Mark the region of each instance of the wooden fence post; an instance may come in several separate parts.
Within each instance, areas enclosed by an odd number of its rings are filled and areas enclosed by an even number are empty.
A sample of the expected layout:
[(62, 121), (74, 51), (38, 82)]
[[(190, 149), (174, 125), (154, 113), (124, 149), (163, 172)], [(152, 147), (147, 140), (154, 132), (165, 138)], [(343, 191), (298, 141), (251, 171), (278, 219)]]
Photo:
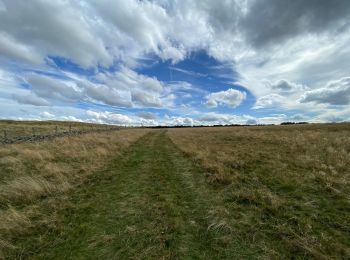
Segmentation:
[(7, 132), (8, 131), (4, 130), (4, 139), (7, 140)]
[(36, 128), (32, 127), (33, 136), (35, 136), (35, 129)]
[(58, 132), (58, 128), (56, 124), (55, 129), (55, 134), (59, 133)]

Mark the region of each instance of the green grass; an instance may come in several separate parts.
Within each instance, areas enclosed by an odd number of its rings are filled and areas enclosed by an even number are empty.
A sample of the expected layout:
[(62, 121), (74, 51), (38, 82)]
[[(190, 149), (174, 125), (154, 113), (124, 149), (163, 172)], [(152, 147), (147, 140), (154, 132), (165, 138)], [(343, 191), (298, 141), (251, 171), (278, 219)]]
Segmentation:
[(93, 175), (99, 174), (101, 170), (109, 166), (111, 161), (116, 161), (129, 146), (149, 131), (144, 129), (127, 129), (129, 130), (84, 134), (86, 135), (63, 137), (48, 141), (0, 146), (0, 260), (3, 255), (3, 251), (16, 247), (20, 238), (25, 235), (31, 230), (36, 230), (42, 227), (59, 227), (60, 223), (56, 221), (57, 214), (49, 214), (45, 207), (39, 202), (48, 201), (48, 205), (55, 205), (56, 200), (60, 200), (58, 205), (63, 204), (61, 198), (79, 188), (84, 186), (87, 180)]
[[(348, 259), (350, 254), (349, 154), (349, 124), (332, 125), (214, 128), (151, 130), (132, 145), (118, 153), (114, 142), (121, 142), (125, 136), (119, 132), (116, 136), (107, 138), (108, 134), (98, 142), (93, 135), (86, 142), (85, 156), (74, 158), (74, 164), (83, 165), (92, 156), (100, 153), (99, 167), (86, 169), (89, 173), (81, 184), (63, 193), (51, 193), (25, 209), (28, 214), (20, 215), (22, 204), (13, 204), (7, 216), (17, 218), (16, 225), (26, 228), (24, 232), (12, 235), (11, 241), (15, 247), (8, 247), (4, 253), (7, 258), (60, 259)], [(47, 151), (36, 155), (35, 148), (31, 143), (31, 153), (20, 150), (21, 144), (16, 149), (28, 158), (35, 158), (43, 164), (57, 159), (57, 152), (47, 159), (43, 158)], [(74, 154), (80, 155), (80, 146), (70, 151), (63, 152), (61, 160)], [(130, 141), (143, 134), (130, 131)], [(70, 144), (83, 140), (76, 137)], [(9, 163), (13, 161), (12, 157), (3, 161)]]
[(54, 206), (50, 203), (44, 202), (41, 208), (59, 215), (58, 220), (60, 228), (35, 230), (32, 234), (22, 238), (17, 244), (18, 248), (10, 257), (32, 257), (42, 259), (130, 259), (164, 259), (185, 259), (253, 258), (259, 254), (252, 246), (239, 239), (227, 223), (227, 212), (221, 212), (223, 202), (219, 200), (214, 189), (206, 184), (198, 170), (175, 147), (163, 131), (157, 131), (144, 137), (131, 147), (124, 157), (123, 163), (119, 157), (107, 170), (93, 178), (85, 186), (59, 202), (60, 206)]
[(285, 258), (346, 259), (350, 258), (350, 197), (350, 124), (335, 124), (328, 125), (215, 128), (181, 129), (173, 129), (168, 132), (178, 148), (183, 150), (186, 154), (203, 168), (207, 181), (217, 188), (220, 194), (221, 200), (225, 202), (224, 208), (230, 213), (230, 224), (237, 235), (242, 237), (264, 252), (260, 255), (270, 258)]

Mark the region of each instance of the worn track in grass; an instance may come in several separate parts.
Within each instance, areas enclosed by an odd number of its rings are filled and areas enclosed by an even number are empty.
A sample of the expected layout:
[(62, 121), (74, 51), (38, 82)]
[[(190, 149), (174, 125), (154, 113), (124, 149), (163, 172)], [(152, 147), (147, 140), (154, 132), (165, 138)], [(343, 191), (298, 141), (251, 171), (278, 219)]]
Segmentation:
[(222, 204), (212, 187), (207, 185), (202, 174), (174, 145), (167, 136), (165, 131), (153, 131), (141, 139), (132, 146), (121, 161), (119, 156), (111, 167), (82, 188), (74, 193), (69, 198), (70, 207), (63, 209), (59, 213), (62, 217), (62, 229), (54, 232), (47, 232), (36, 239), (32, 236), (22, 240), (22, 256), (43, 259), (182, 259), (254, 258), (259, 254), (252, 247), (235, 237), (234, 231), (225, 225), (225, 221), (216, 209)]

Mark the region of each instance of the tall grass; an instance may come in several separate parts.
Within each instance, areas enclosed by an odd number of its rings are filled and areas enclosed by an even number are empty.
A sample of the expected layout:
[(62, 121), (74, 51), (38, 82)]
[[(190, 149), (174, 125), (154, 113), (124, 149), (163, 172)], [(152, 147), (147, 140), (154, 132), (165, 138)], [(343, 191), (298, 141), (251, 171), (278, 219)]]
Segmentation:
[(36, 134), (37, 135), (47, 135), (62, 132), (81, 130), (79, 131), (93, 130), (111, 128), (119, 129), (122, 127), (106, 125), (86, 123), (80, 122), (52, 121), (20, 121), (4, 120), (0, 120), (0, 140), (5, 137), (10, 138), (18, 136), (24, 136)]
[(335, 258), (350, 258), (350, 199), (350, 123), (329, 125), (242, 127), (183, 129), (170, 129), (168, 133), (173, 142), (205, 170), (203, 173), (209, 183), (213, 185), (225, 203), (225, 209), (229, 211), (230, 219), (225, 218), (225, 226), (229, 226), (235, 235), (258, 246), (268, 258), (305, 257), (313, 257), (318, 259)]
[(0, 147), (0, 252), (16, 245), (13, 240), (29, 228), (34, 228), (43, 223), (47, 223), (49, 216), (40, 213), (40, 201), (44, 198), (61, 196), (83, 183), (89, 176), (108, 166), (109, 161), (116, 159), (129, 145), (145, 134), (148, 130), (134, 129), (121, 131), (95, 134), (88, 134), (83, 136), (67, 137), (50, 141), (46, 141), (35, 143), (26, 143), (10, 145)]

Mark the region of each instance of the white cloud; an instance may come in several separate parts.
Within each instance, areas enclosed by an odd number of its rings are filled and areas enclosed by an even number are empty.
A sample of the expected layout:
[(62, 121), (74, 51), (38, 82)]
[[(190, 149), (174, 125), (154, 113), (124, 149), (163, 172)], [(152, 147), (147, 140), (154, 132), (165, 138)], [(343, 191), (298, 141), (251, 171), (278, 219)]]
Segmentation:
[(88, 110), (86, 113), (88, 117), (86, 120), (90, 122), (109, 124), (123, 125), (134, 126), (155, 126), (160, 124), (156, 119), (151, 113), (147, 113), (139, 114), (135, 116), (131, 115), (127, 115), (108, 111), (97, 111)]
[[(29, 84), (30, 89), (21, 94), (15, 93), (23, 90), (13, 88), (11, 97), (22, 103), (30, 104), (39, 106), (48, 105), (48, 101), (52, 103), (62, 102), (66, 104), (82, 101), (86, 102), (104, 104), (113, 106), (126, 108), (135, 107), (173, 107), (176, 97), (172, 92), (177, 90), (170, 87), (164, 88), (164, 83), (158, 80), (154, 77), (145, 76), (122, 66), (120, 70), (114, 73), (100, 73), (93, 77), (88, 78), (70, 73), (55, 76), (32, 73), (28, 74), (25, 78), (25, 82)], [(1, 71), (0, 80), (5, 84), (10, 80), (12, 85), (18, 84), (11, 74), (3, 73)]]
[(5, 33), (0, 33), (0, 53), (1, 53), (3, 57), (5, 57), (9, 59), (16, 59), (33, 64), (39, 64), (43, 63), (43, 58), (31, 47), (24, 44), (18, 42), (9, 35)]
[(131, 95), (131, 99), (134, 104), (139, 106), (154, 107), (162, 107), (162, 103), (159, 97), (153, 95), (143, 91), (134, 90), (136, 91), (132, 91)]
[(321, 104), (338, 105), (346, 105), (350, 104), (350, 77), (344, 78), (328, 83), (326, 87), (313, 90), (305, 92), (299, 101), (302, 103), (312, 102)]
[(100, 102), (101, 102), (108, 105), (122, 107), (131, 107), (132, 105), (132, 101), (131, 103), (130, 98), (127, 94), (127, 97), (123, 97), (120, 92), (119, 92), (115, 89), (108, 86), (104, 85), (93, 84), (89, 82), (78, 82), (78, 85), (83, 89), (85, 94), (90, 101), (99, 103)]
[(284, 79), (282, 79), (277, 81), (272, 84), (270, 84), (270, 88), (275, 91), (285, 93), (283, 94), (291, 93), (299, 91), (302, 91), (306, 89), (306, 87), (302, 85), (294, 83)]
[[(286, 121), (292, 121), (296, 122), (305, 121), (309, 121), (307, 116), (301, 115), (296, 115), (288, 116), (284, 114), (275, 114), (268, 116), (262, 116), (260, 117), (248, 115), (222, 114), (221, 113), (210, 112), (204, 114), (197, 119), (194, 124), (205, 125), (215, 125), (220, 124), (218, 125), (245, 124), (251, 125), (258, 124), (279, 124)], [(300, 117), (297, 120), (296, 116)]]
[[(173, 101), (169, 99), (169, 93), (170, 94), (169, 90), (164, 88), (164, 83), (160, 81), (154, 77), (150, 77), (140, 74), (139, 74), (132, 70), (123, 66), (120, 70), (114, 73), (100, 73), (95, 78), (107, 87), (104, 87), (110, 89), (106, 93), (106, 97), (103, 99), (110, 98), (108, 92), (115, 92), (124, 93), (122, 101), (124, 102), (124, 107), (130, 107), (131, 105), (139, 107), (160, 107), (171, 106)], [(96, 93), (94, 93), (94, 96), (98, 95), (100, 88), (96, 88)]]
[(284, 97), (278, 94), (268, 94), (270, 95), (263, 96), (257, 99), (255, 104), (253, 107), (253, 109), (269, 108), (279, 106), (283, 102), (284, 98)]
[(326, 122), (350, 122), (350, 108), (348, 107), (342, 110), (330, 109), (325, 111), (314, 118), (312, 119), (313, 121)]
[(169, 20), (165, 9), (155, 3), (146, 1), (141, 2), (132, 0), (133, 1), (127, 1), (119, 0), (115, 1), (100, 0), (94, 1), (90, 3), (99, 16), (103, 18), (107, 24), (114, 26), (113, 30), (117, 30), (126, 36), (134, 40), (134, 44), (144, 47), (147, 50), (151, 50), (157, 53), (159, 50), (159, 46), (167, 46), (167, 41), (165, 35)]
[(45, 111), (41, 113), (40, 112), (40, 116), (45, 119), (50, 119), (55, 118), (55, 115), (49, 112)]
[(3, 0), (7, 12), (3, 12), (0, 17), (0, 30), (7, 33), (13, 39), (17, 42), (12, 49), (7, 49), (5, 53), (13, 53), (19, 49), (24, 49), (17, 55), (26, 54), (22, 57), (28, 59), (25, 45), (32, 49), (34, 58), (33, 61), (37, 62), (40, 55), (42, 62), (48, 55), (65, 57), (85, 67), (94, 66), (101, 64), (105, 66), (109, 65), (113, 62), (101, 38), (98, 33), (98, 23), (86, 13), (86, 9), (73, 2), (61, 1), (54, 0), (48, 1), (35, 0), (30, 2), (24, 1), (19, 1)]
[(75, 86), (70, 84), (70, 82), (57, 79), (42, 75), (32, 75), (27, 78), (27, 82), (31, 85), (31, 89), (33, 93), (42, 98), (44, 98), (65, 101), (74, 101), (78, 100), (82, 98), (82, 91)]
[(194, 125), (194, 121), (193, 119), (189, 117), (174, 116), (172, 117), (165, 117), (160, 123), (160, 125), (177, 126), (192, 126)]
[[(137, 59), (149, 54), (155, 54), (164, 59), (170, 59), (176, 62), (185, 58), (187, 53), (193, 50), (204, 49), (217, 60), (231, 62), (241, 75), (241, 82), (255, 94), (260, 96), (268, 94), (266, 88), (260, 83), (264, 79), (275, 81), (281, 78), (314, 86), (307, 80), (312, 78), (315, 84), (325, 84), (324, 80), (329, 80), (329, 74), (339, 78), (346, 76), (350, 55), (348, 27), (347, 20), (350, 4), (340, 0), (337, 4), (298, 1), (289, 9), (283, 9), (284, 1), (266, 0), (260, 2), (232, 1), (215, 2), (211, 1), (140, 1), (132, 0), (76, 2), (49, 1), (12, 1), (6, 0), (3, 5), (6, 10), (0, 18), (0, 29), (13, 44), (2, 44), (2, 54), (34, 62), (44, 61), (47, 56), (61, 56), (74, 61), (84, 67), (101, 65), (108, 66), (115, 60), (136, 65)], [(257, 9), (265, 10), (268, 16), (261, 16)], [(284, 22), (289, 17), (293, 17), (292, 22)], [(331, 36), (337, 34), (336, 42)], [(37, 10), (41, 10), (41, 15), (37, 16)], [(20, 26), (25, 23), (31, 26)], [(259, 46), (270, 46), (263, 49)], [(274, 19), (268, 18), (274, 14)], [(296, 8), (298, 12), (292, 12)], [(284, 15), (278, 15), (282, 11)]]
[(85, 113), (88, 115), (98, 120), (96, 121), (100, 123), (119, 124), (130, 124), (134, 121), (131, 118), (126, 115), (116, 113), (108, 112), (109, 111), (104, 112), (100, 112), (92, 111), (89, 110)]
[(48, 106), (50, 103), (46, 100), (42, 98), (37, 96), (33, 93), (30, 93), (30, 94), (22, 96), (23, 95), (13, 95), (13, 97), (18, 103), (25, 104), (29, 104), (37, 106)]
[(132, 70), (126, 67), (121, 67), (120, 70), (114, 73), (110, 74), (106, 74), (107, 77), (109, 77), (109, 82), (107, 80), (107, 85), (112, 80), (113, 81), (118, 82), (119, 85), (118, 85), (113, 86), (117, 88), (136, 89), (142, 89), (146, 91), (157, 92), (161, 92), (163, 89), (163, 84), (158, 79), (154, 77), (150, 77), (140, 74), (139, 74)]
[[(335, 112), (329, 106), (336, 105), (340, 116), (346, 117), (344, 113), (349, 102), (349, 88), (350, 46), (350, 1), (307, 1), (297, 0), (292, 2), (279, 0), (243, 1), (238, 0), (226, 1), (174, 1), (160, 0), (148, 1), (126, 0), (109, 1), (105, 0), (82, 1), (2, 0), (0, 4), (0, 67), (11, 70), (11, 78), (0, 76), (0, 94), (3, 99), (14, 98), (26, 108), (30, 105), (39, 106), (47, 104), (54, 106), (59, 102), (68, 106), (80, 101), (103, 104), (119, 107), (149, 107), (168, 108), (174, 106), (179, 87), (139, 73), (137, 69), (143, 60), (157, 58), (175, 63), (189, 57), (190, 52), (203, 50), (218, 61), (227, 65), (238, 74), (226, 73), (229, 82), (241, 83), (257, 100), (252, 109), (267, 108), (317, 112), (319, 116)], [(54, 64), (54, 57), (59, 57), (85, 68), (94, 68), (95, 75), (87, 77), (72, 73), (66, 78), (28, 74), (28, 68), (37, 67), (43, 72), (48, 71), (48, 64)], [(209, 94), (206, 98), (207, 106), (214, 108), (220, 106), (237, 107), (246, 97), (246, 93), (232, 89)], [(201, 77), (206, 75), (181, 69), (176, 70), (195, 77)], [(18, 86), (26, 80), (32, 86), (29, 91)], [(195, 87), (183, 85), (183, 89), (195, 91)], [(112, 64), (117, 72), (106, 72)], [(203, 96), (208, 93), (198, 90), (196, 94)], [(335, 79), (342, 79), (331, 83), (327, 82)], [(191, 98), (188, 92), (185, 97)]]
[(215, 92), (210, 94), (206, 96), (207, 102), (206, 101), (207, 106), (213, 108), (218, 106), (219, 105), (226, 105), (234, 108), (240, 105), (242, 101), (246, 98), (246, 93), (233, 89), (229, 89), (225, 91)]
[[(109, 1), (105, 0), (83, 1), (45, 1), (35, 0), (30, 2), (7, 0), (3, 4), (3, 13), (0, 19), (0, 30), (6, 33), (19, 44), (30, 48), (44, 60), (47, 55), (65, 57), (83, 66), (111, 65), (114, 58), (128, 63), (150, 53), (176, 62), (185, 58), (187, 53), (193, 50), (204, 49), (218, 60), (233, 62), (249, 82), (262, 79), (252, 76), (257, 73), (261, 75), (279, 74), (277, 68), (282, 73), (293, 68), (289, 65), (298, 63), (303, 66), (324, 54), (331, 58), (334, 53), (344, 42), (338, 37), (337, 42), (332, 41), (332, 36), (322, 42), (318, 41), (325, 35), (336, 35), (347, 30), (350, 4), (345, 1), (335, 3), (298, 1), (285, 10), (285, 2), (272, 0), (256, 1), (229, 1), (215, 2), (207, 0), (203, 1), (147, 1), (125, 0)], [(318, 59), (323, 66), (329, 59)], [(349, 48), (342, 49), (348, 58)], [(268, 73), (262, 74), (267, 71), (271, 65), (275, 68)], [(263, 16), (260, 10), (264, 10), (267, 15)], [(255, 89), (255, 85), (246, 86)], [(36, 14), (39, 9), (42, 15)], [(325, 48), (313, 48), (317, 47), (326, 46)], [(245, 68), (253, 70), (247, 72)], [(24, 24), (31, 26), (20, 26)], [(291, 56), (289, 50), (293, 51)]]
[(212, 125), (221, 124), (225, 125), (232, 124), (245, 124), (248, 122), (246, 121), (253, 122), (250, 120), (255, 120), (256, 122), (256, 118), (248, 115), (241, 115), (227, 114), (223, 114), (212, 112), (208, 112), (210, 113), (206, 113), (200, 117), (199, 117), (198, 121), (199, 119), (200, 124), (207, 125)]
[(178, 48), (171, 46), (165, 48), (160, 52), (159, 56), (164, 60), (171, 60), (173, 64), (178, 62), (184, 59), (186, 55), (186, 50), (182, 47)]

